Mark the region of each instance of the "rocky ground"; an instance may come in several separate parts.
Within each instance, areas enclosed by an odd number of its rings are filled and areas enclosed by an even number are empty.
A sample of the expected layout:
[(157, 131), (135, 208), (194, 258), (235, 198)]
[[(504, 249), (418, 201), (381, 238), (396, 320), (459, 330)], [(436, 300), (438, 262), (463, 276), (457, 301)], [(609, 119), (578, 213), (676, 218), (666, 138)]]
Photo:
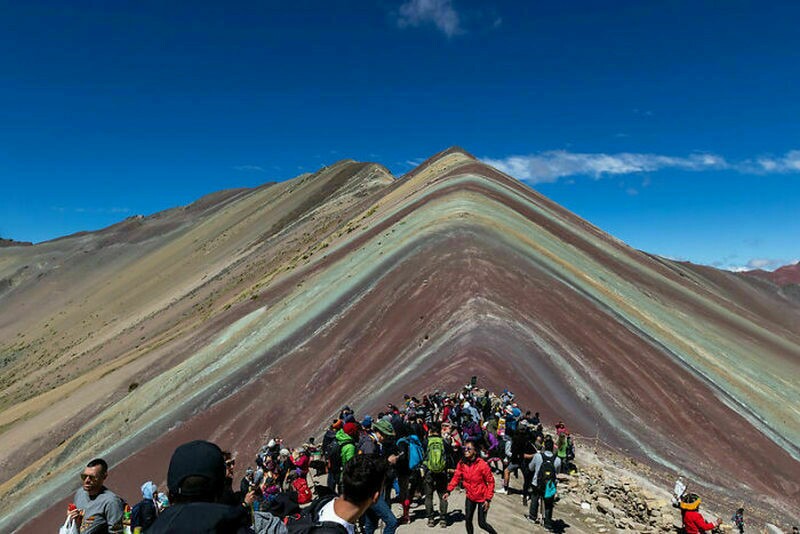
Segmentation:
[[(646, 468), (610, 451), (595, 452), (589, 447), (578, 447), (578, 454), (583, 466), (575, 475), (559, 475), (559, 498), (553, 515), (556, 525), (554, 531), (575, 534), (596, 534), (625, 532), (649, 534), (678, 533), (681, 525), (680, 512), (671, 506), (669, 490), (666, 484), (662, 487), (647, 477)], [(498, 533), (535, 532), (547, 532), (542, 526), (526, 519), (527, 506), (523, 506), (521, 493), (522, 479), (521, 474), (519, 479), (512, 476), (510, 494), (495, 494), (487, 520)], [(412, 524), (399, 527), (398, 532), (416, 533), (443, 532), (464, 532), (464, 492), (456, 489), (450, 497), (449, 525), (442, 529), (438, 519), (435, 528), (428, 527), (422, 498), (411, 509)], [(733, 510), (727, 511), (731, 504), (710, 502), (703, 505), (703, 512), (706, 518), (713, 521), (719, 516), (725, 521), (718, 532), (735, 532), (729, 520)], [(751, 516), (746, 532), (772, 533), (791, 532), (791, 526), (785, 525), (779, 528), (759, 518)], [(397, 503), (392, 507), (398, 517), (402, 514), (402, 507)], [(502, 481), (499, 474), (496, 479), (497, 488), (501, 487)], [(474, 523), (476, 532), (480, 532), (476, 516)], [(438, 510), (438, 501), (434, 497), (434, 506)]]

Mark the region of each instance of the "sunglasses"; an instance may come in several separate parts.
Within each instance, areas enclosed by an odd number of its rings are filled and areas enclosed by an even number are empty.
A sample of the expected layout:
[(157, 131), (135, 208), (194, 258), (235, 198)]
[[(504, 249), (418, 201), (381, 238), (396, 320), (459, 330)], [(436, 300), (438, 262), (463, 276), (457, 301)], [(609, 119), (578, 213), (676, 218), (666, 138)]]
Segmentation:
[(102, 477), (98, 476), (92, 475), (91, 474), (81, 473), (79, 476), (82, 481), (89, 479), (93, 481), (99, 480)]

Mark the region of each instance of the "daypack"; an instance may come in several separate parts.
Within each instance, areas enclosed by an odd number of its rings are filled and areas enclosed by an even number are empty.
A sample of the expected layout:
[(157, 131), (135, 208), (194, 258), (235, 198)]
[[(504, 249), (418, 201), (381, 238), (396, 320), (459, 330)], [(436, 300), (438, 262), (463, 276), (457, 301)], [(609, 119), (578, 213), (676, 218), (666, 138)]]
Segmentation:
[(357, 446), (358, 454), (375, 454), (379, 452), (379, 444), (373, 438), (370, 434), (363, 434), (360, 438)]
[(397, 440), (397, 444), (406, 443), (408, 444), (408, 452), (409, 469), (413, 470), (420, 466), (424, 459), (424, 450), (417, 436), (412, 434), (404, 438)]
[(431, 473), (442, 473), (446, 468), (446, 457), (443, 439), (440, 437), (430, 437), (428, 440), (428, 448), (425, 463), (425, 465)]
[(302, 514), (285, 518), (287, 531), (290, 534), (305, 534), (312, 533), (317, 529), (322, 527), (331, 531), (347, 534), (347, 529), (341, 524), (328, 521), (324, 522), (319, 520), (319, 512), (326, 504), (335, 498), (335, 496), (329, 496), (315, 500)]
[(153, 500), (142, 500), (131, 509), (131, 524), (135, 527), (141, 527), (143, 530), (149, 528), (155, 521), (157, 517), (157, 510)]
[(537, 483), (537, 487), (542, 492), (544, 499), (552, 498), (556, 493), (556, 469), (554, 463), (556, 458), (555, 454), (548, 456), (542, 453), (542, 457), (543, 461), (539, 470), (539, 475)]
[(329, 450), (328, 456), (329, 468), (330, 473), (338, 480), (340, 476), (342, 468), (342, 444), (338, 440), (334, 440)]
[(309, 503), (313, 500), (313, 495), (311, 490), (309, 487), (305, 478), (299, 477), (292, 482), (293, 487), (297, 493), (297, 502), (301, 505)]

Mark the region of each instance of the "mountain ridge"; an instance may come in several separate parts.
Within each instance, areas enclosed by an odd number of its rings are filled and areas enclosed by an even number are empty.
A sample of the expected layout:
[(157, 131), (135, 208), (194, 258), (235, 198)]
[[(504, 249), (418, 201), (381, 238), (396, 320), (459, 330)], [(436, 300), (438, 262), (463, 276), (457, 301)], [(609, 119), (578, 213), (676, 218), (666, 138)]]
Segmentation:
[[(467, 368), (499, 389), (509, 384), (530, 404), (552, 415), (567, 413), (586, 434), (601, 433), (610, 443), (668, 469), (681, 470), (710, 462), (702, 451), (686, 451), (702, 434), (691, 426), (701, 420), (724, 470), (703, 476), (709, 486), (749, 484), (773, 500), (798, 494), (797, 428), (789, 414), (800, 392), (785, 377), (797, 376), (800, 306), (727, 273), (685, 266), (636, 251), (519, 182), (478, 161), (461, 149), (450, 149), (433, 156), (399, 180), (379, 165), (345, 161), (280, 184), (237, 192), (161, 234), (91, 249), (95, 235), (35, 246), (23, 256), (0, 253), (0, 279), (27, 265), (26, 280), (0, 296), (12, 314), (0, 314), (0, 357), (9, 360), (2, 366), (0, 404), (0, 490), (6, 502), (39, 501), (68, 487), (72, 468), (99, 451), (82, 450), (90, 441), (126, 472), (136, 472), (178, 440), (200, 434), (224, 439), (244, 453), (261, 435), (285, 424), (285, 415), (260, 408), (300, 390), (304, 404), (320, 408), (294, 425), (297, 435), (315, 431), (333, 410), (355, 398), (365, 409), (381, 406), (379, 399), (429, 387), (431, 381), (454, 385), (434, 370)], [(749, 451), (771, 451), (769, 483), (748, 475)], [(370, 379), (354, 388), (342, 370)], [(743, 454), (743, 466), (726, 465)], [(54, 466), (45, 481), (42, 466)], [(738, 367), (741, 377), (725, 371)], [(92, 382), (96, 391), (80, 390)]]

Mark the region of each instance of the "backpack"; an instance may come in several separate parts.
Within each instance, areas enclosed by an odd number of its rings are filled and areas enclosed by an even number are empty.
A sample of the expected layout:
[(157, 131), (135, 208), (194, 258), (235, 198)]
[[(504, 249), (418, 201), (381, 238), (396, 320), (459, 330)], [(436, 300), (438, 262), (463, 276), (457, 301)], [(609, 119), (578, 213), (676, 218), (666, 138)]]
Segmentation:
[(295, 490), (297, 494), (297, 502), (301, 505), (309, 503), (313, 500), (313, 495), (311, 490), (309, 487), (305, 478), (296, 478), (292, 483), (292, 485)]
[(544, 498), (547, 499), (552, 498), (556, 493), (556, 469), (554, 464), (556, 456), (555, 454), (548, 456), (543, 453), (541, 454), (543, 461), (539, 470), (539, 475), (537, 483), (537, 487), (542, 493)]
[(372, 435), (368, 434), (363, 434), (360, 438), (357, 446), (358, 454), (375, 454), (379, 452), (379, 444), (373, 439)]
[(409, 452), (408, 456), (409, 465), (409, 469), (412, 470), (416, 469), (424, 461), (424, 450), (417, 436), (412, 434), (407, 437), (399, 439), (397, 442), (398, 446), (401, 443), (407, 443)]
[(340, 476), (342, 468), (342, 444), (338, 440), (334, 440), (330, 447), (328, 455), (329, 470), (333, 477), (338, 480)]
[(441, 437), (430, 437), (428, 440), (428, 447), (425, 465), (431, 473), (442, 473), (446, 468), (446, 457), (444, 447), (444, 443)]
[(328, 521), (322, 523), (319, 519), (319, 513), (322, 508), (336, 497), (332, 495), (315, 500), (304, 512), (296, 516), (287, 517), (285, 521), (285, 525), (289, 534), (307, 534), (316, 532), (320, 530), (324, 532), (334, 532), (347, 534), (347, 530), (343, 525)]
[(157, 512), (156, 507), (152, 500), (148, 499), (145, 499), (134, 506), (131, 510), (130, 516), (132, 525), (135, 526), (142, 527), (143, 530), (149, 528), (155, 521), (157, 517)]

